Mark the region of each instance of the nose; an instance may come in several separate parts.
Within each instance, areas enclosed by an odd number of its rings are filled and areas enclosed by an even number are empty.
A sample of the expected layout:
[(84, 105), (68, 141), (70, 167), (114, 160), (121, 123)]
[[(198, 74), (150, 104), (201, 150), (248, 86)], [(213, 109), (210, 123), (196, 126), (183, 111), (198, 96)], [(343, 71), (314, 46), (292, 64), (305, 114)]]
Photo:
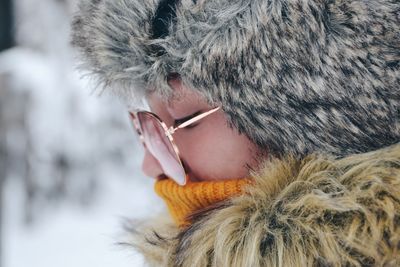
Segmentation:
[(156, 178), (159, 176), (164, 174), (164, 173), (158, 161), (148, 150), (149, 149), (145, 149), (145, 152), (142, 164), (142, 170), (145, 175), (151, 177)]

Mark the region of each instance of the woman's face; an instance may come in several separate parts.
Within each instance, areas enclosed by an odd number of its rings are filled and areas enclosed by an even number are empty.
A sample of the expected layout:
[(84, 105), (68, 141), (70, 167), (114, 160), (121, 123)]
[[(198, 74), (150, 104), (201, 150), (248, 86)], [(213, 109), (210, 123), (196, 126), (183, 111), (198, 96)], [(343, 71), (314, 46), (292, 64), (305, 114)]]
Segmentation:
[[(180, 156), (190, 181), (201, 181), (231, 179), (248, 177), (249, 171), (249, 167), (254, 168), (257, 164), (256, 160), (261, 154), (255, 145), (244, 135), (229, 127), (222, 109), (215, 112), (189, 126), (178, 130), (173, 135), (174, 140), (179, 150)], [(150, 95), (147, 99), (151, 110), (161, 118), (169, 127), (175, 124), (180, 124), (183, 118), (188, 119), (194, 115), (207, 111), (213, 108), (207, 104), (205, 100), (201, 98), (199, 94), (185, 87), (179, 79), (170, 81), (170, 85), (180, 97), (168, 103), (164, 102), (156, 95)], [(145, 148), (145, 154), (142, 165), (142, 169), (147, 176), (158, 178), (163, 177), (164, 173), (157, 160)]]

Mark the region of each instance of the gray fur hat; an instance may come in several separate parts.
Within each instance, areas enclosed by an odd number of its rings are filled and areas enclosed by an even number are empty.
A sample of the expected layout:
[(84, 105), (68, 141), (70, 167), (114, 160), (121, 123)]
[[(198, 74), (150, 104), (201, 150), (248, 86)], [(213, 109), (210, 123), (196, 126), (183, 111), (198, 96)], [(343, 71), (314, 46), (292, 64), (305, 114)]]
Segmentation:
[(221, 105), (230, 123), (261, 147), (267, 147), (272, 154), (279, 155), (290, 153), (302, 155), (315, 151), (324, 151), (338, 156), (374, 150), (400, 141), (400, 2), (396, 0), (185, 0), (178, 1), (160, 0), (83, 0), (73, 23), (73, 44), (82, 51), (84, 67), (94, 74), (100, 83), (123, 97), (141, 96), (153, 90), (169, 99), (173, 93), (167, 82), (169, 75), (178, 73), (185, 84), (201, 93), (212, 104)]

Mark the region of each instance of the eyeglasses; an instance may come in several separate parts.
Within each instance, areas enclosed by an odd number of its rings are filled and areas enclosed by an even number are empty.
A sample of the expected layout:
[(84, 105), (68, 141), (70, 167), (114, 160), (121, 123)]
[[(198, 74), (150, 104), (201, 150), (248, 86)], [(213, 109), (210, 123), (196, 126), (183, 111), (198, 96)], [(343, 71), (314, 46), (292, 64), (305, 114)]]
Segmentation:
[(166, 124), (154, 113), (147, 111), (131, 111), (129, 112), (132, 123), (144, 147), (157, 159), (166, 175), (172, 179), (180, 185), (185, 185), (187, 181), (186, 173), (182, 162), (179, 155), (179, 151), (173, 139), (173, 134), (178, 130), (186, 127), (204, 118), (220, 109), (220, 107), (217, 107), (200, 114), (182, 123), (175, 127), (172, 126), (168, 128)]

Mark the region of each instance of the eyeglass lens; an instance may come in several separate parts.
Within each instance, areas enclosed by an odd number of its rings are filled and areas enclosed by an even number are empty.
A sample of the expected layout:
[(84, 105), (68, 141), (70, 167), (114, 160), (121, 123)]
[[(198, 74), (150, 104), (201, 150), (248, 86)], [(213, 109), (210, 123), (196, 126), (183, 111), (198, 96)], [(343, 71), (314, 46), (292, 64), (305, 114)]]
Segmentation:
[(178, 184), (182, 185), (185, 184), (185, 172), (181, 164), (181, 162), (171, 142), (167, 136), (163, 127), (156, 117), (144, 112), (141, 112), (137, 114), (145, 144), (150, 153), (158, 160), (163, 170), (168, 177), (175, 180)]

